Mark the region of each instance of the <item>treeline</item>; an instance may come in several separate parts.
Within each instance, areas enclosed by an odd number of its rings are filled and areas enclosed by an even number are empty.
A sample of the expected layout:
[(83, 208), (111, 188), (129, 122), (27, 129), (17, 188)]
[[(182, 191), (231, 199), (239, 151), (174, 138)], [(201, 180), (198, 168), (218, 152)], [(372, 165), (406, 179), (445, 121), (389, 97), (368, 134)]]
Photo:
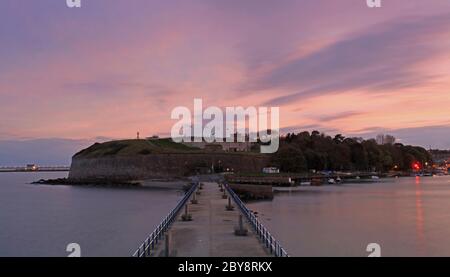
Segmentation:
[(311, 170), (356, 171), (387, 171), (395, 169), (398, 170), (410, 170), (413, 164), (418, 162), (422, 165), (426, 163), (432, 163), (432, 158), (428, 151), (422, 147), (405, 145), (398, 143), (378, 144), (375, 139), (364, 140), (361, 138), (347, 138), (339, 134), (334, 137), (329, 136), (314, 130), (312, 133), (306, 132), (295, 134), (290, 133), (285, 136), (280, 138), (280, 147), (278, 152), (273, 155), (273, 163), (277, 166), (284, 172), (303, 172)]

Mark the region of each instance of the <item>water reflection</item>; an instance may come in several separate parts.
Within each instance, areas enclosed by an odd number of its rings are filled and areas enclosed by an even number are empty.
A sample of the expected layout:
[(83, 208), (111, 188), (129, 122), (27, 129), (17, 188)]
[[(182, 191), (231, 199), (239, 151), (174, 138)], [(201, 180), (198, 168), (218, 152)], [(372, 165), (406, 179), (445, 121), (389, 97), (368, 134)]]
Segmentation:
[(306, 187), (297, 193), (285, 194), (277, 194), (272, 202), (265, 202), (249, 203), (249, 208), (258, 212), (261, 219), (289, 252), (293, 256), (367, 256), (365, 249), (368, 243), (375, 242), (381, 244), (383, 256), (450, 256), (450, 245), (443, 243), (450, 234), (450, 216), (447, 211), (450, 210), (450, 176), (434, 177), (429, 177), (386, 179), (378, 183), (345, 184), (340, 186)]
[(148, 234), (174, 206), (182, 195), (180, 192), (172, 190), (126, 189), (97, 188), (93, 187), (49, 186), (42, 186), (30, 185), (30, 182), (41, 179), (51, 179), (65, 177), (64, 173), (0, 173), (0, 256), (67, 256), (66, 248), (67, 244), (75, 242), (81, 245), (82, 256), (130, 256), (136, 248)]
[(416, 228), (417, 236), (418, 244), (417, 242), (418, 248), (418, 253), (422, 254), (423, 256), (426, 252), (424, 248), (425, 247), (424, 240), (425, 235), (424, 234), (424, 213), (422, 196), (423, 192), (421, 186), (421, 178), (418, 176), (416, 176), (415, 187), (416, 188), (415, 193), (416, 198), (415, 202), (416, 212)]

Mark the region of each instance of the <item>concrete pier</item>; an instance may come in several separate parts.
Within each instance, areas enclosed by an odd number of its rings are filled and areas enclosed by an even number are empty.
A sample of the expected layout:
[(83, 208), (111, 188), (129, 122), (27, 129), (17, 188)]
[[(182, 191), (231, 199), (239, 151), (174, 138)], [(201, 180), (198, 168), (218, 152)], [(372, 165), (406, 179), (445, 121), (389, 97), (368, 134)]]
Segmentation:
[(224, 192), (221, 192), (217, 183), (204, 183), (203, 189), (195, 197), (198, 203), (193, 205), (188, 200), (188, 212), (192, 217), (192, 221), (181, 221), (181, 214), (169, 229), (170, 237), (170, 243), (159, 243), (154, 251), (152, 256), (158, 256), (162, 257), (167, 255), (166, 245), (170, 247), (169, 252), (169, 256), (176, 257), (265, 257), (270, 256), (269, 252), (259, 240), (244, 219), (244, 228), (248, 229), (248, 234), (245, 236), (235, 236), (235, 230), (239, 225), (239, 209), (227, 210), (227, 205), (229, 205), (229, 200), (223, 198)]

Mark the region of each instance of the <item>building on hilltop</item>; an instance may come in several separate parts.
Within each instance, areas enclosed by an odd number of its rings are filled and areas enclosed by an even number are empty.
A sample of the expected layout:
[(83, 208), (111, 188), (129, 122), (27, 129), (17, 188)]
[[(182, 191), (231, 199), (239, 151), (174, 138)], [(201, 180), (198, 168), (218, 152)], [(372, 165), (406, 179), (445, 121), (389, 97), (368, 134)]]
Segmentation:
[(183, 144), (190, 147), (194, 147), (206, 150), (213, 152), (217, 151), (234, 152), (250, 152), (252, 147), (252, 143), (250, 142), (213, 142), (211, 143), (203, 141), (201, 142), (183, 142)]

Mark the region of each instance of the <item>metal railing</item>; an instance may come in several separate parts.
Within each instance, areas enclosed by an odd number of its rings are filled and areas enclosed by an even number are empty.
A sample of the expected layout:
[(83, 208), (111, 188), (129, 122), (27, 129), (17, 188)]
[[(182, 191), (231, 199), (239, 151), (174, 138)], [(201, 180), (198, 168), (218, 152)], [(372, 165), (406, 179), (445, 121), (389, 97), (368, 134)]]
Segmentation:
[(253, 212), (249, 210), (236, 193), (230, 188), (228, 184), (224, 184), (225, 188), (231, 197), (239, 208), (243, 215), (245, 216), (259, 238), (266, 248), (268, 248), (271, 254), (275, 255), (277, 257), (290, 257), (286, 251), (257, 218)]
[(176, 219), (179, 213), (191, 196), (196, 190), (200, 183), (196, 182), (178, 203), (176, 207), (168, 214), (156, 228), (144, 241), (134, 253), (132, 256), (135, 257), (150, 257), (153, 251), (157, 245), (159, 241), (163, 238), (163, 236), (170, 226)]

